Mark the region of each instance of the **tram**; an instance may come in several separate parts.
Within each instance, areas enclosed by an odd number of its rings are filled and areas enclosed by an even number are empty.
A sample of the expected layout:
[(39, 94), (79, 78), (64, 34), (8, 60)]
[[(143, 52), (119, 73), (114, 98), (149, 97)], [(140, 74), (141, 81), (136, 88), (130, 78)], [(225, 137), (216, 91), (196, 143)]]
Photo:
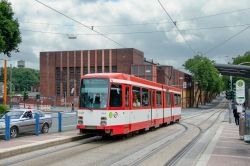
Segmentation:
[(98, 135), (112, 135), (110, 136), (126, 134), (141, 130), (147, 130), (152, 127), (159, 127), (160, 125), (167, 124), (181, 120), (181, 89), (157, 83), (133, 76), (120, 73), (96, 73), (94, 74), (89, 74), (82, 76), (79, 99), (79, 108), (77, 111), (77, 129), (79, 129), (81, 133), (90, 133)]

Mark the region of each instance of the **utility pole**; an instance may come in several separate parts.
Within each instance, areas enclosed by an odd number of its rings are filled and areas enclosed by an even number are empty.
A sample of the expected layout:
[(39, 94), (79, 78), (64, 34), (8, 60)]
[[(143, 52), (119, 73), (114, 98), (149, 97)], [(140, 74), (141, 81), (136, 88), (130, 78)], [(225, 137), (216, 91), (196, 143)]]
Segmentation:
[(12, 108), (12, 64), (10, 64), (10, 108)]
[(4, 59), (4, 106), (6, 106), (7, 100), (7, 61), (8, 60)]

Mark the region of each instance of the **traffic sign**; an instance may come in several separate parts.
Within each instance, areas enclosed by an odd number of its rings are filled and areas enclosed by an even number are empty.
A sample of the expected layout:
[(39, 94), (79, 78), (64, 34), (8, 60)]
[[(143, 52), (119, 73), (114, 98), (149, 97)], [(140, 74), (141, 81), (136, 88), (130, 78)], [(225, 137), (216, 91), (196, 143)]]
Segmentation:
[(245, 82), (243, 80), (240, 80), (236, 81), (236, 102), (239, 104), (243, 104), (245, 101)]

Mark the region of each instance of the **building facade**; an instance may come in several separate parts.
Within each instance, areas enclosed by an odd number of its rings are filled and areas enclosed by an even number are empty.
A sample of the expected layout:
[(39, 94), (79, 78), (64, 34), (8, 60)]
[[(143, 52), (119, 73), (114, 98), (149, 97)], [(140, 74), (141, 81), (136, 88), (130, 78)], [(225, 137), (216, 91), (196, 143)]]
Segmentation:
[(172, 66), (159, 65), (157, 68), (157, 75), (159, 75), (159, 77), (157, 77), (157, 82), (180, 88), (181, 90), (182, 88), (182, 108), (192, 107), (193, 106), (193, 102), (192, 101), (194, 98), (193, 83), (191, 75), (176, 69)]
[[(116, 49), (94, 50), (65, 51), (40, 52), (40, 89), (41, 97), (48, 98), (52, 100), (54, 105), (69, 105), (73, 103), (78, 104), (78, 99), (80, 83), (80, 79), (82, 75), (90, 73), (100, 73), (115, 72), (138, 75), (139, 76), (156, 82), (156, 68), (154, 64), (144, 64), (144, 56), (143, 52), (133, 48), (127, 48), (123, 49)], [(137, 66), (137, 73), (132, 73), (132, 67), (134, 70)], [(142, 67), (144, 71), (142, 75), (139, 75), (142, 71)], [(138, 69), (138, 65), (142, 65), (141, 66)]]
[(163, 66), (147, 61), (144, 57), (144, 53), (134, 48), (125, 48), (121, 49), (114, 49), (92, 50), (62, 51), (40, 52), (40, 89), (41, 99), (51, 101), (51, 105), (62, 106), (71, 106), (73, 102), (76, 106), (78, 103), (78, 98), (80, 90), (80, 80), (81, 76), (90, 73), (110, 73), (114, 72), (130, 74), (152, 81), (177, 87), (182, 89), (182, 107), (189, 107), (192, 99), (191, 82), (191, 76), (185, 73), (175, 69), (171, 66)]

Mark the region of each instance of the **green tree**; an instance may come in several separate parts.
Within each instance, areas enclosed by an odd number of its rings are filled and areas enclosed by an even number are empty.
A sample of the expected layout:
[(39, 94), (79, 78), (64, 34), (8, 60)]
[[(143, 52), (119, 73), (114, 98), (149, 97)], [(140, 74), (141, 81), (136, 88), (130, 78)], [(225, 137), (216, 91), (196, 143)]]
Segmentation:
[[(195, 100), (198, 96), (198, 99), (196, 103), (196, 107), (198, 107), (198, 105), (201, 101), (202, 90), (204, 93), (205, 91), (205, 100), (209, 103), (214, 96), (214, 95), (222, 91), (224, 85), (222, 79), (219, 74), (217, 70), (214, 66), (214, 62), (210, 60), (202, 55), (197, 55), (192, 58), (187, 60), (184, 64), (185, 69), (189, 71), (192, 75), (195, 82), (197, 83), (198, 87), (195, 93)], [(195, 105), (195, 103), (192, 104)]]
[(21, 43), (21, 36), (20, 34), (18, 20), (13, 18), (14, 14), (10, 3), (5, 0), (0, 0), (0, 53), (5, 53), (9, 58), (11, 54), (11, 51), (15, 51), (18, 52), (18, 44)]
[[(31, 90), (31, 86), (38, 85), (40, 81), (40, 77), (39, 70), (32, 69), (28, 68), (17, 68), (15, 67), (11, 69), (9, 67), (8, 70), (8, 74), (6, 75), (10, 76), (10, 72), (12, 71), (12, 76), (11, 80), (12, 84), (9, 83), (8, 86), (12, 85), (12, 90), (14, 90), (18, 93), (22, 93), (25, 90), (29, 91)], [(3, 68), (1, 71), (0, 81), (3, 81)], [(8, 78), (9, 80), (11, 79), (9, 78)], [(8, 90), (10, 89), (9, 87)]]

